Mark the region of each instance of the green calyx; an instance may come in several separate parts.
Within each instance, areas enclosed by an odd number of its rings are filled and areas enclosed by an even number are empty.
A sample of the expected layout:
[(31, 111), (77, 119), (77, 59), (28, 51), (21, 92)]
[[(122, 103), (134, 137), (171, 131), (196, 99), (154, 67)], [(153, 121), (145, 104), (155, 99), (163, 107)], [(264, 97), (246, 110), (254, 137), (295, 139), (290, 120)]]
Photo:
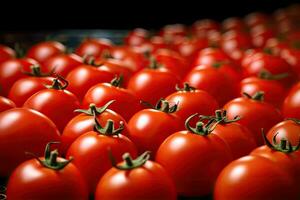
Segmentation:
[(272, 49), (270, 48), (264, 48), (263, 51), (264, 53), (269, 55), (273, 55)]
[(58, 158), (58, 150), (56, 149), (52, 151), (51, 152), (50, 146), (51, 148), (51, 144), (57, 144), (61, 142), (50, 142), (45, 146), (44, 160), (42, 160), (37, 156), (31, 153), (27, 153), (33, 155), (41, 165), (47, 168), (55, 170), (60, 170), (67, 166), (73, 159), (71, 156), (69, 160), (62, 161), (58, 161), (57, 156)]
[(27, 72), (22, 70), (22, 74), (23, 73), (30, 76), (39, 77), (46, 77), (50, 76), (54, 73), (55, 67), (51, 72), (47, 73), (42, 73), (41, 71), (41, 67), (38, 65), (32, 65), (31, 67), (30, 65), (31, 71), (32, 72)]
[(162, 98), (160, 99), (159, 99), (155, 106), (154, 106), (148, 102), (141, 100), (140, 103), (147, 107), (167, 113), (173, 113), (177, 111), (178, 109), (178, 102), (172, 106), (170, 106), (170, 103), (166, 100)]
[(274, 75), (268, 71), (266, 70), (262, 70), (258, 75), (259, 78), (267, 80), (280, 80), (289, 76), (289, 73), (283, 73)]
[(112, 86), (117, 87), (121, 87), (121, 86), (123, 82), (123, 75), (119, 75), (121, 76), (115, 76), (114, 80), (113, 78), (112, 81), (110, 83)]
[(200, 120), (202, 120), (200, 117), (199, 120), (196, 124), (196, 127), (194, 128), (190, 126), (190, 123), (191, 119), (198, 115), (198, 113), (195, 113), (187, 118), (185, 122), (185, 126), (187, 130), (194, 134), (205, 136), (209, 135), (214, 129), (219, 122), (217, 122), (213, 119), (210, 119), (206, 124)]
[(183, 88), (180, 88), (176, 83), (176, 90), (179, 91), (189, 92), (197, 90), (196, 89), (196, 88), (191, 86), (186, 82), (184, 83), (183, 84)]
[(121, 133), (123, 131), (124, 127), (124, 122), (121, 121), (119, 127), (120, 128), (115, 129), (114, 126), (114, 121), (110, 119), (109, 119), (104, 127), (103, 128), (97, 119), (95, 115), (94, 119), (95, 123), (94, 127), (94, 131), (98, 132), (100, 134), (110, 136), (117, 135)]
[(84, 55), (83, 58), (83, 63), (87, 65), (93, 66), (94, 67), (98, 67), (103, 65), (103, 63), (96, 63), (96, 61), (95, 57), (87, 55)]
[(162, 65), (158, 63), (156, 59), (154, 57), (150, 57), (150, 63), (149, 68), (152, 69), (158, 69), (162, 67)]
[(276, 133), (272, 139), (272, 143), (269, 141), (264, 133), (263, 129), (262, 131), (262, 134), (265, 144), (270, 148), (276, 151), (279, 151), (285, 153), (291, 153), (295, 151), (299, 150), (300, 146), (300, 139), (299, 137), (299, 142), (297, 146), (292, 146), (292, 145), (287, 139), (283, 138), (281, 139), (279, 144), (277, 143), (276, 138), (279, 133)]
[(63, 89), (67, 88), (68, 85), (68, 81), (61, 76), (57, 74), (56, 73), (56, 77), (57, 78), (53, 79), (52, 85), (45, 85), (46, 88), (50, 89), (61, 90), (65, 90)]
[(16, 53), (16, 58), (21, 58), (25, 57), (25, 52), (24, 47), (23, 49), (19, 43), (15, 43), (14, 45), (14, 49)]
[(132, 169), (140, 167), (144, 165), (150, 158), (150, 151), (147, 151), (145, 152), (135, 159), (132, 159), (129, 153), (124, 153), (122, 157), (124, 161), (123, 163), (118, 165), (114, 157), (113, 156), (111, 151), (109, 151), (109, 156), (113, 167), (114, 167), (120, 170), (132, 170)]
[(287, 118), (284, 120), (290, 120), (294, 122), (299, 125), (300, 125), (300, 119), (294, 118)]
[(239, 116), (235, 116), (234, 119), (230, 120), (227, 117), (227, 111), (225, 110), (216, 110), (215, 112), (215, 116), (210, 116), (200, 115), (200, 119), (205, 119), (212, 120), (212, 119), (216, 122), (221, 124), (225, 124), (235, 122), (241, 119), (241, 117)]
[(85, 113), (84, 114), (91, 116), (97, 116), (104, 112), (111, 104), (115, 102), (115, 100), (112, 100), (108, 102), (103, 106), (101, 107), (95, 107), (97, 106), (93, 103), (92, 103), (89, 105), (89, 109), (86, 110), (82, 109), (77, 109), (73, 112)]
[(244, 92), (243, 95), (248, 98), (256, 101), (263, 101), (264, 99), (264, 92), (263, 91), (259, 91), (257, 92), (252, 96), (247, 93)]

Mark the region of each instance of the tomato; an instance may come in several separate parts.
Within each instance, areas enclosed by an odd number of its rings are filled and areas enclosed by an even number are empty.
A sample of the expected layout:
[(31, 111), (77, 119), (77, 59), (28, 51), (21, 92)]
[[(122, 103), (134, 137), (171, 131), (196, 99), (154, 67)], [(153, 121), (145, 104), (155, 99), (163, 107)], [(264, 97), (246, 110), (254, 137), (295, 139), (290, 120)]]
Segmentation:
[(73, 69), (82, 64), (82, 58), (75, 54), (61, 54), (50, 57), (50, 58), (45, 60), (42, 64), (42, 66), (48, 70), (49, 72), (53, 71), (58, 74), (64, 77), (66, 77), (69, 72)]
[(123, 125), (121, 122), (119, 128), (115, 129), (114, 123), (110, 118), (106, 124), (103, 128), (95, 118), (95, 130), (93, 131), (87, 132), (79, 137), (73, 142), (68, 150), (66, 158), (67, 157), (73, 156), (74, 158), (73, 164), (78, 168), (85, 179), (88, 185), (90, 194), (94, 194), (99, 179), (103, 176), (105, 172), (111, 168), (111, 164), (109, 159), (108, 152), (109, 150), (112, 151), (113, 156), (115, 156), (118, 162), (121, 161), (121, 156), (126, 152), (128, 152), (136, 157), (136, 149), (134, 143), (130, 141), (127, 137), (121, 134), (123, 129)]
[(44, 41), (46, 42), (41, 42), (31, 47), (27, 52), (27, 56), (28, 58), (32, 58), (42, 63), (43, 62), (49, 58), (56, 55), (60, 54), (66, 51), (66, 47), (61, 43), (56, 41)]
[(159, 35), (164, 37), (165, 38), (171, 37), (174, 36), (185, 36), (187, 33), (187, 27), (185, 25), (181, 24), (170, 24), (165, 26), (160, 30)]
[(278, 122), (282, 121), (282, 116), (278, 109), (272, 105), (263, 101), (263, 93), (258, 91), (255, 95), (251, 96), (247, 94), (243, 94), (246, 96), (234, 99), (230, 101), (223, 107), (227, 112), (227, 116), (229, 120), (233, 120), (235, 116), (239, 116), (242, 118), (237, 122), (248, 128), (252, 133), (258, 145), (263, 145), (263, 139), (261, 136), (261, 131), (262, 127), (265, 131), (267, 131)]
[(265, 48), (270, 50), (273, 55), (280, 55), (284, 60), (285, 58), (286, 62), (290, 64), (291, 65), (292, 65), (289, 61), (289, 59), (286, 59), (283, 55), (283, 51), (287, 51), (285, 50), (289, 48), (289, 47), (288, 43), (285, 41), (280, 40), (277, 38), (271, 38), (266, 41)]
[(280, 80), (276, 81), (276, 77), (280, 78), (280, 75), (274, 76), (269, 73), (265, 72), (264, 72), (259, 75), (259, 77), (254, 77), (254, 76), (243, 79), (240, 83), (240, 92), (241, 94), (246, 93), (252, 96), (253, 95), (257, 92), (259, 91), (263, 91), (265, 95), (264, 96), (264, 101), (273, 105), (278, 108), (281, 108), (281, 106), (286, 95), (286, 91), (284, 87), (279, 82)]
[(284, 139), (288, 141), (294, 146), (298, 145), (300, 136), (300, 121), (296, 119), (288, 119), (286, 120), (281, 122), (277, 124), (270, 129), (267, 134), (267, 137), (270, 141), (274, 139), (274, 136), (278, 144), (282, 139)]
[(41, 156), (43, 152), (44, 147), (48, 142), (53, 141), (60, 141), (60, 137), (59, 132), (53, 122), (49, 118), (42, 114), (33, 110), (25, 108), (14, 108), (0, 113), (0, 177), (5, 177), (9, 176), (13, 169), (19, 165), (19, 164), (28, 159), (24, 152), (35, 152), (37, 156)]
[(229, 53), (234, 50), (237, 49), (248, 49), (252, 47), (250, 35), (241, 31), (231, 30), (232, 31), (228, 31), (222, 34), (221, 45), (221, 46), (224, 51), (224, 52)]
[(72, 142), (74, 141), (81, 135), (85, 133), (93, 130), (94, 126), (94, 115), (96, 115), (97, 119), (101, 126), (105, 126), (105, 125), (109, 119), (113, 120), (114, 122), (118, 124), (122, 122), (123, 122), (124, 126), (124, 128), (122, 132), (123, 135), (127, 136), (129, 135), (128, 126), (122, 116), (112, 110), (108, 109), (107, 109), (114, 101), (112, 100), (106, 104), (102, 107), (97, 108), (94, 104), (90, 104), (90, 108), (87, 110), (76, 110), (74, 111), (81, 114), (76, 115), (73, 119), (71, 119), (64, 129), (64, 130), (61, 137), (62, 142), (60, 146), (61, 151), (64, 156)]
[(218, 31), (220, 28), (220, 24), (217, 22), (213, 20), (209, 19), (203, 19), (195, 22), (192, 26), (192, 30), (195, 36), (196, 35), (198, 37), (205, 37), (212, 31)]
[(10, 89), (14, 82), (21, 78), (26, 77), (26, 74), (23, 73), (23, 71), (28, 72), (30, 71), (30, 67), (34, 65), (38, 65), (38, 64), (35, 60), (28, 58), (25, 58), (21, 59), (11, 59), (7, 61), (0, 63), (0, 94), (4, 96), (7, 96)]
[(83, 108), (88, 108), (90, 103), (94, 103), (97, 106), (102, 106), (106, 103), (111, 100), (116, 100), (116, 101), (111, 107), (111, 109), (115, 111), (121, 115), (126, 121), (130, 121), (129, 120), (133, 114), (137, 112), (142, 108), (137, 97), (128, 90), (123, 88), (120, 88), (121, 79), (117, 77), (117, 78), (112, 81), (111, 84), (107, 83), (100, 83), (95, 85), (89, 89), (84, 97), (82, 105), (83, 105)]
[(7, 98), (0, 96), (0, 113), (6, 110), (8, 110), (12, 108), (15, 108), (16, 106), (16, 104), (11, 100)]
[(142, 110), (134, 114), (128, 123), (130, 138), (137, 146), (140, 153), (150, 149), (151, 152), (154, 157), (159, 146), (167, 137), (173, 133), (182, 129), (183, 127), (183, 123), (181, 119), (176, 114), (177, 105), (170, 106), (169, 102), (165, 100), (160, 100), (155, 108)]
[(268, 23), (269, 19), (269, 17), (265, 14), (258, 12), (255, 12), (251, 13), (246, 16), (245, 16), (244, 20), (246, 25), (251, 28), (257, 25), (266, 24)]
[(60, 199), (88, 200), (88, 193), (86, 185), (78, 169), (72, 164), (72, 160), (67, 160), (58, 156), (57, 150), (50, 151), (50, 142), (46, 148), (44, 157), (32, 159), (24, 162), (15, 169), (8, 182), (7, 191), (7, 198), (12, 200), (23, 199), (21, 200), (43, 199), (47, 200)]
[(293, 184), (293, 179), (290, 174), (281, 168), (281, 166), (277, 165), (272, 161), (262, 157), (258, 156), (246, 156), (232, 162), (224, 168), (218, 177), (215, 185), (214, 194), (214, 199), (217, 200), (231, 199), (238, 200), (281, 200), (284, 195), (285, 200), (286, 199), (290, 200), (297, 199), (297, 186)]
[[(150, 157), (149, 152), (146, 152), (134, 160), (132, 160), (131, 155), (127, 153), (123, 155), (124, 162), (118, 165), (114, 163), (112, 168), (106, 172), (99, 182), (95, 194), (95, 200), (108, 200), (112, 199), (119, 200), (146, 200), (150, 199), (165, 200), (177, 200), (176, 191), (174, 184), (169, 176), (162, 166), (155, 162), (148, 160)], [(120, 179), (123, 181), (115, 181)]]
[(205, 65), (212, 65), (215, 63), (230, 63), (230, 59), (221, 49), (213, 48), (206, 48), (200, 51), (199, 51), (195, 58), (195, 59), (193, 62), (192, 67), (196, 67), (196, 66), (204, 64)]
[(196, 128), (190, 127), (189, 122), (195, 115), (193, 115), (186, 120), (186, 130), (175, 133), (171, 135), (162, 143), (157, 152), (156, 158), (155, 160), (164, 167), (171, 176), (176, 186), (178, 194), (184, 196), (202, 196), (210, 194), (213, 189), (214, 183), (220, 171), (231, 161), (232, 157), (231, 153), (226, 143), (216, 134), (209, 134), (212, 130), (209, 124), (205, 125), (201, 122), (197, 122)]
[(293, 69), (297, 74), (298, 76), (298, 80), (300, 77), (300, 50), (296, 49), (291, 49), (287, 48), (283, 50), (282, 50), (280, 55), (281, 55), (282, 58), (286, 60), (285, 61), (291, 65)]
[(254, 46), (258, 48), (261, 48), (265, 46), (267, 41), (272, 38), (275, 37), (275, 34), (273, 30), (265, 25), (259, 24), (261, 25), (257, 25), (251, 28), (250, 33), (252, 40), (253, 47)]
[(297, 84), (293, 86), (284, 100), (284, 102), (282, 108), (282, 112), (284, 117), (291, 118), (296, 118), (300, 119), (300, 99), (299, 101), (300, 95), (300, 82), (297, 83)]
[(177, 117), (178, 115), (183, 121), (193, 114), (196, 113), (203, 115), (212, 115), (217, 108), (219, 107), (217, 101), (210, 94), (203, 90), (199, 90), (192, 87), (187, 83), (183, 84), (183, 88), (177, 88), (177, 92), (175, 92), (171, 94), (165, 98), (168, 102), (172, 103), (177, 104), (178, 108), (176, 112)]
[(0, 45), (0, 63), (15, 57), (16, 55), (15, 56), (15, 51), (9, 47), (2, 45)]
[(97, 65), (88, 64), (85, 64), (78, 66), (71, 71), (69, 73), (66, 79), (69, 83), (68, 90), (77, 96), (80, 101), (82, 101), (84, 97), (84, 96), (91, 87), (99, 83), (109, 82), (113, 79), (115, 75), (112, 73), (105, 71), (101, 70)]
[[(58, 76), (57, 78), (53, 79), (52, 85), (48, 87), (48, 89), (41, 90), (30, 97), (26, 100), (23, 106), (24, 107), (36, 110), (44, 114), (50, 118), (57, 126), (60, 132), (62, 132), (65, 126), (76, 114), (74, 110), (79, 108), (80, 104), (76, 96), (67, 90), (65, 90), (68, 84), (65, 80)], [(59, 82), (62, 81), (64, 85)]]
[(175, 86), (180, 83), (179, 78), (173, 73), (167, 70), (163, 67), (161, 67), (154, 60), (152, 64), (149, 69), (144, 69), (134, 74), (130, 79), (128, 84), (127, 89), (131, 91), (140, 99), (151, 104), (155, 104), (160, 98), (164, 98), (171, 93), (175, 92)]
[(135, 46), (143, 44), (147, 39), (149, 36), (149, 32), (146, 30), (141, 28), (137, 28), (135, 29), (128, 33), (128, 34), (124, 39), (125, 44), (131, 46)]
[(91, 56), (96, 57), (101, 56), (104, 51), (111, 49), (113, 44), (112, 43), (110, 40), (102, 38), (101, 39), (91, 38), (87, 38), (82, 42), (76, 50), (76, 54), (82, 57), (87, 56)]
[(236, 17), (232, 17), (228, 18), (227, 17), (224, 21), (223, 19), (222, 25), (222, 29), (226, 31), (234, 30), (238, 31), (242, 31), (246, 29), (244, 22), (240, 18)]
[(207, 92), (211, 95), (218, 101), (219, 105), (223, 105), (228, 101), (236, 96), (236, 91), (234, 82), (227, 76), (216, 68), (208, 67), (204, 65), (200, 65), (189, 72), (183, 80), (183, 82), (186, 82), (193, 87), (203, 90)]

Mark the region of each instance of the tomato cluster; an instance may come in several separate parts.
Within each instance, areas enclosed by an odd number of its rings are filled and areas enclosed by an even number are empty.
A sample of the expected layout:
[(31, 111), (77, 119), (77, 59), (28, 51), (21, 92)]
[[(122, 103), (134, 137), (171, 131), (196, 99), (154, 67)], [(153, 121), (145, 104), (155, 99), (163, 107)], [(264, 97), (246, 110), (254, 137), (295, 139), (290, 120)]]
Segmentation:
[(7, 189), (4, 195), (10, 200), (49, 199), (62, 199), (133, 200), (154, 199), (171, 200), (189, 197), (211, 197), (216, 200), (256, 200), (299, 199), (300, 169), (300, 16), (300, 6), (294, 5), (268, 15), (263, 13), (252, 13), (243, 18), (229, 18), (220, 23), (209, 19), (199, 20), (189, 27), (181, 24), (167, 25), (156, 32), (138, 28), (130, 31), (124, 39), (124, 44), (117, 46), (107, 39), (89, 38), (82, 41), (73, 53), (66, 53), (67, 47), (58, 41), (45, 41), (31, 46), (23, 56), (20, 51), (0, 44), (0, 178)]

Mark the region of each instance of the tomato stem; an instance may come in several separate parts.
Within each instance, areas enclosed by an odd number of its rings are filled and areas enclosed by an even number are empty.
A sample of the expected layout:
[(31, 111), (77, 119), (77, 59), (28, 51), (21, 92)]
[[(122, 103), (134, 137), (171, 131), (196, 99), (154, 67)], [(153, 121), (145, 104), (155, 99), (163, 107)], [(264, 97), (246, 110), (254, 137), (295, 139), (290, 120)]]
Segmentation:
[(243, 96), (244, 96), (250, 99), (257, 101), (263, 101), (264, 99), (264, 92), (262, 91), (258, 91), (252, 96), (247, 93), (245, 92), (244, 91)]
[(150, 151), (147, 151), (142, 154), (135, 159), (133, 160), (130, 155), (129, 153), (124, 153), (122, 157), (124, 161), (123, 163), (119, 164), (118, 165), (115, 159), (112, 154), (111, 150), (108, 151), (110, 160), (111, 160), (112, 166), (120, 170), (132, 170), (132, 169), (140, 167), (144, 165), (150, 158)]
[(109, 118), (106, 124), (103, 128), (97, 119), (96, 115), (94, 118), (95, 123), (94, 128), (95, 131), (101, 134), (106, 135), (117, 135), (121, 133), (123, 131), (124, 127), (124, 122), (122, 121), (121, 120), (120, 125), (118, 129), (115, 129), (114, 126), (114, 121), (110, 119)]
[(258, 75), (259, 78), (267, 80), (280, 80), (289, 76), (289, 73), (283, 73), (274, 75), (268, 71), (266, 70), (262, 70)]
[(164, 99), (161, 98), (157, 103), (155, 107), (155, 109), (166, 113), (173, 113), (177, 111), (178, 107), (178, 103), (177, 103), (170, 107), (170, 106), (169, 102)]
[(181, 88), (177, 85), (179, 84), (176, 84), (176, 90), (179, 91), (183, 91), (188, 92), (195, 91), (196, 88), (191, 86), (186, 82), (184, 83), (183, 84), (183, 88)]
[(102, 113), (107, 110), (107, 109), (111, 104), (115, 102), (115, 100), (112, 100), (108, 102), (103, 106), (101, 107), (95, 107), (97, 106), (93, 103), (92, 102), (89, 106), (89, 109), (86, 110), (82, 109), (77, 109), (73, 112), (85, 113), (84, 114), (91, 116), (95, 116), (95, 115), (97, 116), (101, 114)]
[(57, 78), (53, 79), (52, 85), (46, 85), (46, 88), (51, 89), (59, 90), (63, 90), (67, 88), (69, 83), (68, 82), (68, 81), (61, 76), (57, 74), (56, 73), (56, 77)]
[(115, 87), (120, 87), (123, 81), (123, 75), (117, 76), (117, 74), (113, 80), (112, 78), (112, 82), (111, 80), (110, 84)]

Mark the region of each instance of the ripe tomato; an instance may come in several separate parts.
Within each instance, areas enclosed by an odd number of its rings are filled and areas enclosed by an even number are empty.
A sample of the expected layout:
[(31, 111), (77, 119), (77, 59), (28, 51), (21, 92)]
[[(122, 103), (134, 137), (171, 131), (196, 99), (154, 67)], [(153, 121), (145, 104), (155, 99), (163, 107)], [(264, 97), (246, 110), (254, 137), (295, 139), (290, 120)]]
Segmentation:
[(293, 179), (288, 172), (282, 169), (282, 167), (276, 164), (272, 161), (263, 157), (259, 156), (246, 156), (232, 162), (224, 168), (218, 177), (215, 185), (214, 194), (214, 199), (217, 200), (231, 199), (238, 200), (254, 200), (281, 200), (283, 196), (284, 199), (291, 200), (297, 199), (297, 194), (298, 192), (297, 185), (294, 184)]
[(26, 77), (26, 74), (23, 73), (23, 71), (28, 72), (30, 72), (30, 67), (34, 65), (38, 65), (38, 64), (35, 60), (28, 58), (25, 58), (21, 59), (11, 59), (4, 62), (0, 63), (0, 94), (3, 96), (7, 96), (11, 87), (17, 80), (21, 78)]
[(203, 19), (195, 22), (192, 26), (192, 30), (195, 36), (198, 37), (204, 37), (208, 36), (211, 31), (219, 31), (220, 29), (220, 24), (217, 22), (213, 20), (209, 19)]
[(76, 50), (76, 54), (82, 57), (86, 56), (90, 56), (97, 57), (101, 56), (104, 51), (112, 48), (112, 43), (110, 40), (102, 38), (100, 39), (92, 38), (88, 38), (82, 42)]
[(16, 104), (11, 100), (7, 98), (0, 96), (0, 113), (4, 111), (9, 109), (17, 107), (16, 106)]
[(222, 34), (221, 45), (221, 46), (224, 51), (224, 52), (229, 53), (234, 50), (237, 49), (248, 49), (252, 47), (250, 35), (244, 32), (235, 30), (231, 30)]
[[(80, 104), (76, 96), (67, 90), (65, 90), (68, 84), (65, 80), (58, 76), (57, 78), (53, 79), (52, 85), (48, 87), (48, 89), (41, 90), (30, 97), (26, 100), (23, 106), (24, 107), (36, 110), (44, 114), (50, 118), (57, 126), (60, 132), (62, 132), (65, 126), (76, 114), (74, 110), (79, 108)], [(64, 86), (59, 82), (63, 81)]]
[(37, 158), (25, 161), (15, 169), (8, 182), (7, 191), (7, 198), (13, 200), (21, 199), (23, 200), (42, 199), (46, 200), (61, 199), (88, 200), (88, 194), (87, 187), (78, 169), (72, 164), (71, 159), (67, 160), (58, 156), (57, 150), (51, 151), (50, 153), (50, 142), (46, 147), (44, 158)]
[(221, 49), (215, 48), (206, 48), (200, 51), (199, 51), (194, 60), (192, 66), (193, 68), (200, 65), (204, 64), (205, 65), (212, 65), (215, 63), (230, 63), (231, 60), (230, 59)]
[(66, 158), (67, 157), (73, 156), (74, 158), (73, 164), (78, 168), (85, 179), (88, 185), (90, 194), (94, 193), (99, 180), (107, 170), (111, 168), (111, 165), (108, 154), (108, 150), (112, 151), (113, 156), (115, 156), (118, 162), (121, 161), (121, 156), (126, 152), (128, 152), (136, 157), (136, 149), (134, 143), (130, 141), (127, 137), (121, 134), (123, 129), (123, 125), (121, 122), (119, 128), (115, 130), (114, 122), (109, 119), (103, 128), (95, 118), (95, 130), (93, 131), (87, 132), (79, 137), (73, 142), (68, 150)]
[(163, 67), (158, 66), (159, 64), (154, 60), (150, 67), (151, 68), (141, 70), (133, 75), (130, 79), (127, 88), (129, 90), (137, 96), (138, 98), (151, 104), (155, 104), (159, 99), (164, 98), (168, 95), (176, 91), (175, 86), (180, 83), (179, 78), (173, 73), (167, 70)]
[(231, 153), (226, 143), (216, 134), (209, 134), (212, 130), (209, 124), (205, 125), (201, 122), (197, 122), (196, 128), (190, 127), (189, 122), (195, 115), (193, 115), (186, 120), (186, 130), (175, 133), (171, 135), (162, 143), (157, 152), (156, 159), (157, 162), (162, 165), (171, 176), (176, 185), (177, 193), (183, 196), (202, 196), (210, 194), (212, 190), (216, 179), (219, 173), (232, 159)]
[(287, 48), (281, 51), (281, 57), (288, 63), (292, 66), (293, 70), (297, 73), (299, 79), (300, 77), (300, 50), (298, 49), (293, 49)]
[(234, 99), (230, 101), (223, 107), (227, 112), (227, 116), (229, 120), (233, 120), (235, 116), (239, 116), (242, 118), (237, 122), (248, 128), (252, 133), (258, 145), (263, 145), (263, 139), (261, 135), (261, 131), (262, 127), (265, 131), (267, 131), (278, 122), (282, 121), (282, 116), (278, 109), (277, 109), (272, 105), (263, 101), (263, 93), (258, 91), (255, 95), (251, 96), (247, 94), (243, 94), (246, 96)]
[(217, 108), (219, 107), (217, 101), (210, 94), (203, 90), (199, 90), (192, 87), (187, 84), (189, 83), (183, 83), (184, 87), (181, 89), (182, 88), (177, 88), (177, 92), (175, 92), (166, 97), (166, 101), (167, 101), (171, 103), (176, 103), (178, 107), (178, 110), (176, 111), (176, 115), (180, 117), (183, 120), (187, 119), (190, 116), (195, 113), (197, 113), (203, 115), (212, 115)]
[(84, 97), (84, 96), (91, 87), (99, 83), (102, 83), (109, 82), (113, 79), (115, 75), (113, 73), (101, 70), (101, 68), (98, 68), (98, 65), (87, 64), (83, 64), (83, 65), (78, 66), (71, 71), (69, 73), (66, 79), (69, 83), (68, 90), (77, 96), (80, 101), (82, 101)]
[(44, 41), (46, 42), (41, 42), (33, 46), (28, 50), (27, 55), (28, 58), (32, 58), (36, 60), (41, 63), (51, 57), (62, 53), (66, 51), (66, 47), (61, 43), (56, 41)]
[(69, 72), (73, 69), (82, 64), (82, 58), (75, 54), (60, 54), (50, 57), (50, 58), (45, 60), (42, 64), (42, 66), (50, 72), (53, 71), (58, 74), (64, 77), (66, 77)]
[(47, 143), (51, 141), (60, 141), (60, 137), (59, 132), (53, 122), (49, 118), (42, 114), (33, 110), (25, 108), (14, 108), (0, 113), (0, 177), (5, 177), (9, 176), (13, 169), (19, 165), (19, 164), (28, 159), (24, 152), (35, 152), (39, 156), (41, 156), (44, 148)]
[[(134, 160), (132, 160), (131, 155), (127, 153), (123, 155), (124, 162), (118, 165), (114, 161), (113, 166), (110, 170), (105, 173), (98, 183), (95, 195), (95, 200), (108, 200), (112, 199), (119, 200), (139, 200), (143, 199), (170, 200), (177, 200), (176, 190), (174, 184), (169, 176), (162, 166), (155, 162), (148, 160), (150, 157), (149, 152), (146, 152)], [(118, 180), (122, 179), (122, 181), (115, 181), (116, 179)], [(140, 188), (143, 187), (142, 191)]]
[(0, 45), (0, 63), (4, 62), (5, 61), (15, 57), (16, 55), (15, 56), (15, 51), (9, 47), (2, 45)]
[(69, 147), (72, 143), (74, 141), (81, 135), (85, 133), (93, 130), (94, 126), (94, 115), (96, 115), (96, 117), (101, 126), (105, 126), (105, 125), (109, 119), (113, 120), (116, 124), (123, 122), (124, 126), (124, 128), (122, 132), (122, 135), (128, 136), (129, 135), (128, 126), (122, 116), (112, 110), (108, 109), (107, 108), (115, 101), (110, 101), (102, 107), (97, 108), (94, 104), (90, 104), (90, 108), (87, 110), (75, 110), (75, 112), (80, 113), (72, 119), (69, 122), (64, 129), (64, 130), (61, 137), (62, 142), (60, 146), (61, 151), (63, 156), (64, 155), (65, 155)]
[(128, 123), (130, 138), (137, 146), (140, 153), (149, 150), (151, 151), (153, 156), (155, 156), (157, 150), (160, 145), (167, 137), (173, 133), (182, 129), (183, 127), (183, 123), (181, 119), (176, 115), (177, 105), (171, 106), (169, 104), (166, 100), (160, 100), (154, 109), (145, 109), (138, 112), (134, 114)]
[(281, 140), (284, 139), (288, 141), (294, 146), (298, 145), (300, 136), (300, 121), (296, 119), (288, 119), (286, 120), (281, 122), (277, 124), (270, 129), (267, 134), (267, 137), (270, 141), (274, 139), (274, 136), (276, 140), (274, 140), (278, 143), (280, 143)]
[(282, 108), (282, 112), (284, 117), (289, 118), (296, 118), (300, 119), (300, 82), (297, 83), (297, 84), (293, 86), (284, 100), (284, 102)]
[(226, 31), (234, 30), (237, 31), (242, 31), (246, 30), (245, 24), (244, 23), (241, 18), (235, 17), (231, 17), (229, 18), (225, 18), (227, 19), (223, 20), (222, 25), (222, 29)]
[(266, 14), (258, 12), (254, 12), (252, 13), (251, 13), (246, 16), (245, 15), (244, 21), (246, 25), (250, 28), (254, 27), (254, 26), (263, 24), (267, 24), (269, 20), (269, 18)]
[(116, 101), (111, 107), (111, 109), (115, 111), (121, 115), (126, 121), (130, 121), (129, 120), (133, 114), (137, 112), (142, 108), (137, 97), (128, 90), (126, 89), (120, 88), (121, 79), (120, 78), (116, 78), (110, 83), (112, 84), (106, 83), (100, 83), (96, 85), (95, 85), (88, 90), (83, 100), (83, 108), (88, 108), (90, 103), (94, 103), (97, 106), (102, 106), (106, 103), (111, 100), (116, 100)]
[(275, 34), (273, 30), (265, 25), (261, 24), (255, 26), (250, 29), (250, 33), (252, 40), (253, 47), (254, 46), (258, 48), (263, 48), (266, 44), (267, 41), (272, 38), (275, 37)]
[(142, 44), (146, 41), (149, 36), (149, 32), (146, 30), (141, 28), (137, 28), (135, 29), (128, 33), (128, 34), (124, 39), (125, 44), (131, 46), (137, 46)]

